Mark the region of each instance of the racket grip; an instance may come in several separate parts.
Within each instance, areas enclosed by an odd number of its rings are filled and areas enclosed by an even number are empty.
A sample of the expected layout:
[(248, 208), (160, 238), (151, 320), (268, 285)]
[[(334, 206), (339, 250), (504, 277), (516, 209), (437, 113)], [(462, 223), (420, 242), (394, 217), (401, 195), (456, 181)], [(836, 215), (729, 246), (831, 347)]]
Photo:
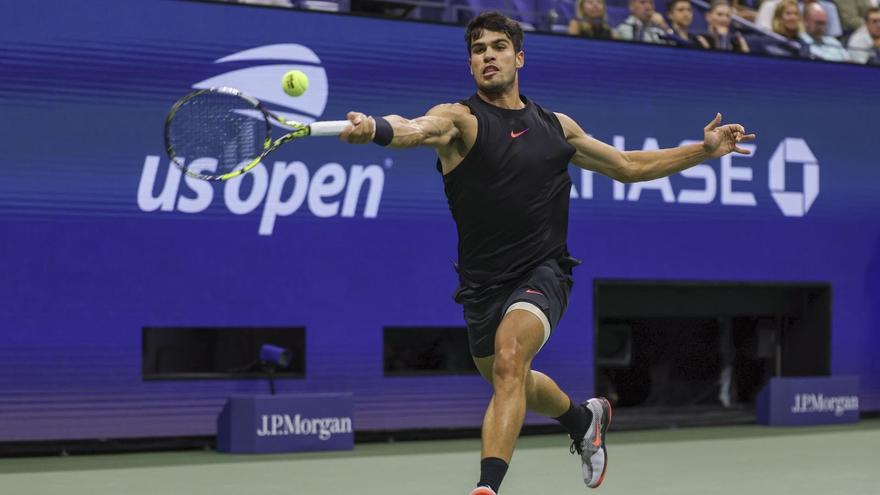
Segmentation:
[(341, 121), (329, 121), (315, 122), (309, 125), (311, 136), (337, 136), (343, 132), (344, 129), (350, 125), (350, 121), (345, 120)]

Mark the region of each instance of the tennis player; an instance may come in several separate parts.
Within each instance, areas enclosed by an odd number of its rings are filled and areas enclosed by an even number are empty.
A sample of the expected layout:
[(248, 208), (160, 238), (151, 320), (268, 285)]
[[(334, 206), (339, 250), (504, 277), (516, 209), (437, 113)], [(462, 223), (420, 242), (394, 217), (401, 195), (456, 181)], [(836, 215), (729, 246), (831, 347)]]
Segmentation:
[(465, 33), (470, 69), (477, 88), (476, 94), (460, 102), (435, 106), (424, 116), (410, 120), (396, 115), (375, 118), (354, 111), (348, 114), (349, 125), (340, 138), (356, 144), (372, 142), (397, 148), (428, 146), (436, 150), (450, 209), (458, 229), (458, 269), (460, 284), (454, 299), (463, 306), (472, 356), (482, 376), (492, 384), (494, 392), (482, 423), (481, 477), (472, 495), (496, 495), (508, 468), (527, 409), (559, 420), (572, 439), (571, 451), (580, 454), (584, 483), (593, 489), (603, 482), (608, 463), (605, 439), (613, 411), (605, 398), (593, 398), (577, 405), (546, 375), (531, 369), (532, 360), (547, 341), (566, 308), (572, 284), (572, 268), (580, 263), (567, 252), (567, 230), (571, 182), (567, 170), (569, 162), (626, 183), (660, 178), (732, 152), (747, 154), (737, 143), (754, 139), (740, 124), (721, 125), (720, 113), (705, 127), (703, 143), (662, 150), (622, 152), (588, 136), (576, 122), (564, 114), (548, 111), (519, 93), (518, 70), (524, 66), (523, 31), (517, 22), (497, 12), (486, 12), (471, 20)]

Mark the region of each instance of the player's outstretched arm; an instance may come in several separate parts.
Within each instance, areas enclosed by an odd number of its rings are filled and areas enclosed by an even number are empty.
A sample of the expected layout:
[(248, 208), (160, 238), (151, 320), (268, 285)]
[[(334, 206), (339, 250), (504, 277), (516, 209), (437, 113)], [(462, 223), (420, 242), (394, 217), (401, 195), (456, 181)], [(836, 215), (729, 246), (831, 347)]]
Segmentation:
[(621, 182), (635, 182), (655, 179), (676, 173), (710, 159), (720, 157), (732, 152), (749, 155), (749, 151), (740, 147), (739, 143), (754, 140), (755, 134), (747, 134), (743, 126), (738, 124), (720, 125), (722, 117), (720, 113), (704, 128), (704, 142), (700, 143), (652, 151), (620, 151), (587, 135), (575, 121), (563, 114), (557, 113), (566, 135), (567, 140), (575, 147), (576, 153), (572, 161), (576, 166), (601, 173)]
[(457, 122), (461, 111), (454, 108), (461, 105), (449, 104), (441, 104), (433, 108), (424, 116), (413, 119), (409, 119), (396, 115), (375, 118), (358, 112), (348, 112), (347, 117), (351, 124), (340, 136), (340, 139), (353, 144), (362, 144), (372, 142), (396, 148), (405, 148), (421, 146), (440, 148), (447, 146), (460, 137), (460, 132)]

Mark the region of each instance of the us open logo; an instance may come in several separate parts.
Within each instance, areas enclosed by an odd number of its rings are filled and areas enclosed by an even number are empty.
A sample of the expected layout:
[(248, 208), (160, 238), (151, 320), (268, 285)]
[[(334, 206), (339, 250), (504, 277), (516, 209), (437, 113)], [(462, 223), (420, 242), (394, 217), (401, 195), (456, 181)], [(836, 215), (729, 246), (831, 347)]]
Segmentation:
[[(213, 184), (191, 177), (183, 176), (179, 168), (154, 155), (146, 155), (137, 192), (137, 205), (142, 212), (179, 212), (189, 214), (198, 214), (208, 209), (216, 197), (220, 197), (227, 210), (234, 215), (247, 215), (261, 209), (258, 230), (259, 235), (273, 235), (277, 219), (307, 210), (313, 217), (377, 218), (385, 181), (385, 168), (390, 167), (391, 160), (386, 158), (384, 166), (373, 164), (345, 166), (333, 161), (311, 167), (301, 161), (276, 160), (272, 163), (261, 163), (248, 173), (220, 184)], [(329, 86), (326, 72), (319, 57), (310, 48), (297, 44), (272, 44), (240, 51), (217, 59), (214, 64), (239, 63), (258, 63), (243, 68), (231, 70), (193, 84), (194, 90), (225, 86), (235, 88), (258, 99), (272, 112), (286, 119), (306, 123), (314, 122), (322, 116), (328, 101)], [(309, 79), (309, 89), (302, 97), (292, 98), (283, 92), (281, 82), (283, 75), (292, 70), (301, 70)], [(187, 157), (194, 161), (189, 165), (192, 170), (215, 165), (217, 161), (200, 157)]]
[[(256, 98), (275, 113), (286, 119), (304, 123), (314, 122), (323, 114), (328, 100), (329, 91), (327, 75), (319, 57), (309, 48), (298, 44), (274, 44), (257, 47), (234, 53), (216, 60), (217, 64), (233, 62), (264, 61), (283, 61), (287, 63), (259, 65), (230, 71), (193, 84), (193, 89), (203, 89), (226, 86), (235, 88)], [(300, 70), (309, 78), (309, 90), (303, 95), (294, 99), (283, 92), (280, 82), (284, 74), (292, 70)]]

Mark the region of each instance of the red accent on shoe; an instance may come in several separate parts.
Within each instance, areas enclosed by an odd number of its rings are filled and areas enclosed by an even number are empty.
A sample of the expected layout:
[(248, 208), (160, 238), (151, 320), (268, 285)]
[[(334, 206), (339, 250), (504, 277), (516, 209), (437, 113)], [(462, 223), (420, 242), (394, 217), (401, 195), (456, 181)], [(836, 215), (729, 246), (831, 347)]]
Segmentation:
[[(608, 457), (606, 452), (605, 464), (602, 473), (596, 484), (593, 488), (598, 488), (603, 482), (605, 478), (607, 471), (609, 462), (608, 461)], [(613, 409), (610, 402), (607, 398), (601, 397), (600, 396), (600, 400), (602, 400), (608, 408), (608, 425), (610, 428), (611, 421), (613, 414)]]

